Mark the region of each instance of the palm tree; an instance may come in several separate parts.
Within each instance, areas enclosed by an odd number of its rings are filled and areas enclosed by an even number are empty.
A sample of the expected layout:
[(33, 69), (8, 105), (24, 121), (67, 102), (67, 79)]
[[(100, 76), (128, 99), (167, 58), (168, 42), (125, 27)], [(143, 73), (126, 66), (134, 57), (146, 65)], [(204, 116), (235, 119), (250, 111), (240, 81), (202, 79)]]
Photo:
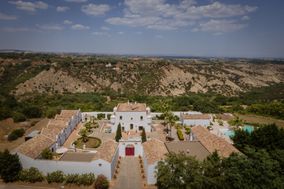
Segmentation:
[(176, 121), (175, 117), (173, 113), (169, 111), (168, 111), (164, 113), (166, 125), (167, 125), (167, 131), (169, 130), (168, 127), (169, 125), (170, 129), (170, 136), (171, 138), (172, 130), (172, 126), (176, 125), (175, 124), (175, 120)]

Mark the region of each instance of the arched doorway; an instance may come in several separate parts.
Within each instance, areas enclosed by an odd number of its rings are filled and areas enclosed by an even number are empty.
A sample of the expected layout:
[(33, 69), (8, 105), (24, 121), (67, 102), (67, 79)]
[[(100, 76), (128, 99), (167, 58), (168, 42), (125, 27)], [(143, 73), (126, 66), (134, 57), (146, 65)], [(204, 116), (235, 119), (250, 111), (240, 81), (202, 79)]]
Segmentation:
[(135, 154), (135, 149), (134, 145), (130, 144), (128, 144), (125, 148), (125, 155), (128, 156), (134, 156)]

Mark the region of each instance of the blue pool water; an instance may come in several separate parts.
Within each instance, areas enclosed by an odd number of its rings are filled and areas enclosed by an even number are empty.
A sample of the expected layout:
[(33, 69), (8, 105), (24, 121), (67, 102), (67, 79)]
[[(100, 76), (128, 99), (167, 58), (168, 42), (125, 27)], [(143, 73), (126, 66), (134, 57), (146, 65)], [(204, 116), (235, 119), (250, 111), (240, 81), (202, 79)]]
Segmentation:
[(233, 137), (235, 134), (236, 133), (232, 130), (228, 130), (224, 132), (224, 136), (225, 135), (229, 137)]
[[(254, 127), (250, 125), (244, 125), (243, 130), (249, 133), (252, 133), (254, 131)], [(223, 134), (229, 137), (234, 137), (235, 135), (235, 131), (233, 130), (227, 130), (223, 131), (225, 133)]]
[(254, 127), (250, 125), (244, 125), (243, 130), (249, 133), (252, 133), (254, 131)]

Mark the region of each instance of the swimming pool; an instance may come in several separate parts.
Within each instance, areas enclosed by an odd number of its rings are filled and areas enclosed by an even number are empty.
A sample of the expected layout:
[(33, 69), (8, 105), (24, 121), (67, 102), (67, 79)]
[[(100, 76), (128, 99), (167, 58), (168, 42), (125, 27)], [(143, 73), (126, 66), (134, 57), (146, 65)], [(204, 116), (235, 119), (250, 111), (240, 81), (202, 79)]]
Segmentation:
[(254, 131), (254, 127), (250, 125), (244, 125), (243, 130), (249, 133), (250, 134)]
[[(221, 132), (226, 136), (230, 137), (234, 137), (235, 136), (235, 132), (236, 131), (232, 130), (226, 128), (224, 129), (220, 129)], [(254, 127), (250, 125), (244, 125), (243, 128), (243, 130), (250, 134), (254, 131)]]
[(228, 130), (224, 132), (224, 136), (225, 135), (229, 137), (234, 137), (235, 136), (235, 132), (232, 130)]
[(223, 128), (218, 130), (224, 135), (229, 137), (233, 137), (235, 134), (234, 130), (231, 130), (227, 128)]

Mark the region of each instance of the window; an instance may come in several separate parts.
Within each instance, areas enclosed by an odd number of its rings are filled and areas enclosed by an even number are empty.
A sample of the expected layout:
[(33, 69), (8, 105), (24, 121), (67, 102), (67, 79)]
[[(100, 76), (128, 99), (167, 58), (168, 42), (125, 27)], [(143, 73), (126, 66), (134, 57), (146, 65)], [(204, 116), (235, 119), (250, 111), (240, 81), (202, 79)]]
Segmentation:
[(140, 120), (143, 120), (143, 116), (140, 116)]
[(130, 124), (130, 129), (133, 129), (133, 124)]
[(124, 129), (126, 128), (122, 127), (122, 131), (126, 130)]
[(120, 120), (122, 120), (122, 116), (120, 116)]
[(101, 163), (98, 164), (101, 168), (102, 164)]
[(131, 120), (133, 120), (133, 117), (131, 117)]

